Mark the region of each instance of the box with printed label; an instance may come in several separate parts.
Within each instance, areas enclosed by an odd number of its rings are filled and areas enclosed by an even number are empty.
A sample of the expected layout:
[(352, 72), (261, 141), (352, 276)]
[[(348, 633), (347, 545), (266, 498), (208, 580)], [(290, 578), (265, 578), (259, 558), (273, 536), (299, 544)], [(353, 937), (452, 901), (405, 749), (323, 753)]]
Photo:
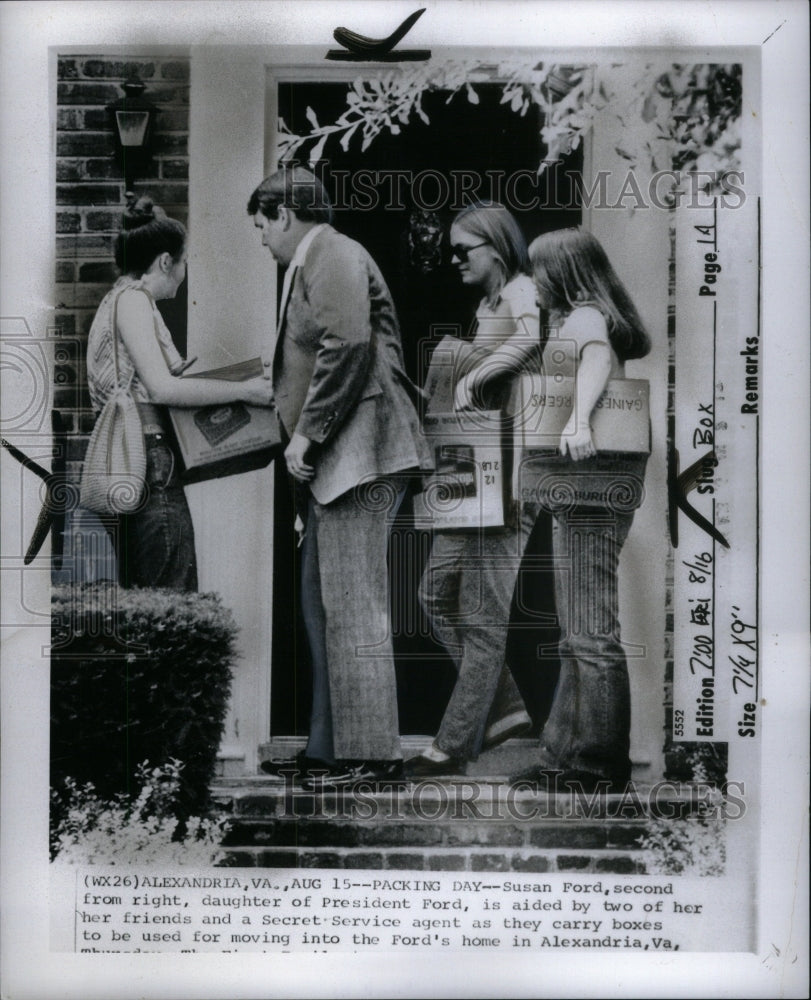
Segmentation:
[(438, 530), (490, 528), (503, 527), (505, 515), (505, 482), (502, 451), (503, 419), (499, 411), (467, 411), (458, 413), (436, 413), (425, 416), (423, 429), (434, 450), (436, 471), (428, 478), (424, 491), (416, 496), (414, 502), (415, 523), (420, 527)]
[(600, 507), (620, 512), (634, 510), (643, 503), (645, 469), (650, 450), (649, 382), (641, 379), (610, 379), (591, 413), (590, 424), (596, 455), (576, 461), (562, 451), (565, 429), (576, 406), (575, 379), (558, 371), (555, 375), (541, 374), (524, 375), (518, 379), (512, 402), (513, 435), (515, 456), (511, 486), (516, 500), (539, 503), (544, 509), (555, 511), (577, 507)]
[[(557, 450), (561, 447), (563, 433), (576, 406), (575, 377), (561, 375), (529, 374), (517, 378), (512, 409), (516, 446), (530, 451)], [(605, 389), (592, 410), (590, 421), (593, 441), (597, 452), (648, 454), (650, 450), (649, 385), (647, 379), (608, 379)]]
[[(236, 401), (191, 408), (171, 407), (169, 412), (178, 446), (185, 467), (184, 482), (192, 483), (250, 471), (266, 466), (283, 449), (277, 415), (272, 407), (258, 407)], [(233, 381), (241, 381), (263, 374), (262, 359), (256, 359), (219, 369), (199, 373), (185, 374), (183, 378), (215, 378)]]

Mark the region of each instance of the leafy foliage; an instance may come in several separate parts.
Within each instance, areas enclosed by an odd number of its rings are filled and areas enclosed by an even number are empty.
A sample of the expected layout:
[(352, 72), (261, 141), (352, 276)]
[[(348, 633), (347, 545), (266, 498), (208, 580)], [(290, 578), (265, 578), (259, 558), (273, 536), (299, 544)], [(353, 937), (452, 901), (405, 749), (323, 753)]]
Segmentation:
[[(741, 67), (737, 65), (694, 64), (683, 65), (655, 63), (639, 64), (559, 65), (518, 59), (485, 68), (477, 61), (449, 61), (406, 66), (377, 75), (356, 78), (348, 89), (346, 108), (334, 123), (321, 124), (311, 107), (306, 112), (312, 128), (306, 135), (293, 134), (282, 119), (279, 123), (279, 144), (282, 161), (300, 157), (306, 147), (310, 165), (320, 160), (330, 139), (337, 139), (345, 152), (356, 133), (361, 134), (362, 152), (384, 131), (397, 136), (414, 116), (426, 124), (430, 122), (421, 102), (426, 91), (449, 91), (448, 104), (461, 92), (472, 105), (480, 103), (475, 84), (497, 80), (503, 87), (502, 103), (523, 117), (534, 104), (542, 110), (541, 138), (548, 151), (537, 172), (578, 147), (586, 135), (598, 125), (617, 137), (616, 153), (633, 165), (644, 163), (654, 170), (713, 171), (719, 173), (740, 169)], [(706, 186), (712, 189), (717, 182), (708, 180)]]
[(181, 817), (195, 815), (206, 808), (229, 696), (236, 629), (233, 619), (216, 595), (153, 589), (121, 589), (114, 585), (96, 584), (79, 587), (54, 587), (52, 602), (51, 694), (51, 785), (59, 789), (67, 777), (81, 785), (91, 781), (99, 794), (106, 797), (130, 792), (139, 761), (183, 760), (176, 812)]
[(645, 854), (646, 869), (649, 874), (666, 875), (680, 874), (706, 876), (724, 875), (726, 860), (726, 821), (723, 817), (723, 794), (710, 779), (703, 759), (697, 755), (692, 758), (694, 781), (710, 789), (697, 814), (678, 818), (656, 818), (648, 822), (646, 832), (638, 841)]
[(81, 786), (71, 778), (65, 778), (61, 793), (51, 792), (61, 816), (51, 831), (51, 857), (62, 863), (110, 865), (125, 863), (187, 864), (199, 867), (215, 865), (224, 858), (220, 845), (229, 825), (225, 816), (179, 818), (177, 812), (182, 782), (183, 764), (175, 759), (151, 769), (146, 761), (138, 765), (135, 776), (139, 791), (135, 796), (119, 793), (107, 801), (100, 797), (93, 784), (89, 782)]
[(728, 744), (724, 742), (686, 742), (668, 744), (665, 750), (665, 776), (668, 780), (693, 782), (696, 773), (701, 774), (708, 783), (718, 788), (726, 782), (728, 763)]

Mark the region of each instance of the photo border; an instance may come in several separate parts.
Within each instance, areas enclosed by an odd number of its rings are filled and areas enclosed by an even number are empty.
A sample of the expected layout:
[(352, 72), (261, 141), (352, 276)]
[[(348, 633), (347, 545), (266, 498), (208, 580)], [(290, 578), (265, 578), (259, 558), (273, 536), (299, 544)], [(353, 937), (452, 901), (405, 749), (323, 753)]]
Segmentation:
[[(48, 946), (47, 785), (48, 671), (39, 651), (47, 642), (47, 627), (3, 628), (2, 749), (3, 995), (13, 998), (335, 996), (802, 996), (807, 983), (808, 621), (808, 205), (808, 10), (801, 2), (625, 3), (493, 2), (475, 5), (427, 1), (428, 12), (410, 36), (413, 45), (524, 45), (540, 11), (544, 19), (542, 48), (696, 48), (696, 57), (715, 58), (717, 39), (727, 51), (743, 45), (760, 46), (763, 63), (763, 326), (767, 332), (763, 390), (762, 651), (764, 660), (761, 799), (762, 833), (758, 902), (758, 951), (751, 954), (694, 953), (634, 956), (623, 953), (571, 957), (560, 953), (494, 962), (492, 955), (446, 954), (421, 963), (388, 954), (303, 956), (127, 955), (90, 957), (52, 953)], [(231, 44), (300, 45), (323, 39), (326, 51), (333, 25), (348, 21), (381, 36), (415, 7), (412, 3), (250, 2), (184, 4), (169, 0), (134, 5), (117, 2), (3, 3), (0, 7), (1, 54), (0, 165), (2, 204), (2, 316), (22, 316), (36, 330), (53, 305), (39, 296), (50, 280), (53, 242), (53, 192), (51, 47)], [(2, 600), (28, 606), (48, 592), (47, 574), (40, 573), (30, 593), (4, 585)]]

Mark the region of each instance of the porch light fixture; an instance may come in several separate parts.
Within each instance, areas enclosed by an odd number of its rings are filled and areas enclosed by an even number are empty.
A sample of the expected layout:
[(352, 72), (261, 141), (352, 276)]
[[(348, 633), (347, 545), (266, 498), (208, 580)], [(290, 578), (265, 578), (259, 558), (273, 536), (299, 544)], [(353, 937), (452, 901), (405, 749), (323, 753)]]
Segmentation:
[(124, 173), (126, 189), (131, 189), (137, 175), (142, 172), (149, 160), (154, 121), (159, 108), (142, 96), (146, 87), (135, 73), (122, 87), (126, 95), (106, 107), (112, 122), (116, 145), (115, 155)]

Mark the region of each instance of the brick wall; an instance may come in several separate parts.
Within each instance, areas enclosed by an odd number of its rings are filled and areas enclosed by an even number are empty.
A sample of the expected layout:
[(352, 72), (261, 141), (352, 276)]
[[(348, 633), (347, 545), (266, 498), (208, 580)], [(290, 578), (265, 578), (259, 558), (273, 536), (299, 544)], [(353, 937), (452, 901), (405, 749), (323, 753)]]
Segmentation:
[[(66, 337), (66, 349), (55, 368), (54, 408), (59, 410), (67, 436), (65, 453), (68, 477), (77, 480), (93, 418), (86, 386), (85, 349), (87, 334), (98, 304), (117, 276), (112, 251), (124, 205), (125, 182), (114, 152), (114, 135), (105, 106), (123, 96), (121, 86), (135, 71), (146, 86), (145, 97), (159, 107), (154, 130), (152, 161), (133, 186), (138, 194), (149, 194), (173, 217), (188, 223), (189, 58), (181, 56), (127, 59), (90, 54), (58, 57), (56, 108), (56, 174), (55, 323), (57, 336)], [(177, 315), (183, 320), (184, 304), (179, 301)]]

